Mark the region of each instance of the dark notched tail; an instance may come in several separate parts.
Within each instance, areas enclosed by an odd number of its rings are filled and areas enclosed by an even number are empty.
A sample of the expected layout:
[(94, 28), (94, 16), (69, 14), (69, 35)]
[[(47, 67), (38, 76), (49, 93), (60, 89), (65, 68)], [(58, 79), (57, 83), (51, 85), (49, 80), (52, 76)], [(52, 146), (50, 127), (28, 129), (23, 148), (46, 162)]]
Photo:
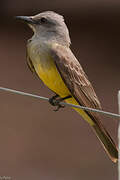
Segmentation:
[[(83, 114), (82, 116), (90, 125), (94, 131), (100, 141), (103, 146), (103, 147), (105, 150), (110, 159), (115, 163), (117, 162), (118, 158), (118, 150), (113, 140), (107, 131), (104, 127), (99, 119), (101, 118), (95, 113), (91, 112), (92, 113), (85, 111), (88, 116), (89, 116), (90, 120), (86, 117)], [(81, 116), (81, 112), (80, 109), (74, 109), (80, 114)]]
[(96, 123), (92, 126), (97, 136), (101, 142), (104, 148), (111, 160), (115, 163), (117, 162), (118, 158), (118, 151), (116, 146), (114, 142), (106, 130), (101, 123), (99, 125), (98, 123), (94, 121)]

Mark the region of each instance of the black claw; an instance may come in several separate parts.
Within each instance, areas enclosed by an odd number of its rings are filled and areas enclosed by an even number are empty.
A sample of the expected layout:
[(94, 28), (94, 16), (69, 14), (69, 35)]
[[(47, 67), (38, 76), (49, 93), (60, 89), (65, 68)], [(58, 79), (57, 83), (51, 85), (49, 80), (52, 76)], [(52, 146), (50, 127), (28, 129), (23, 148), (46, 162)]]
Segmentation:
[(53, 111), (57, 112), (60, 108), (64, 108), (65, 106), (60, 104), (60, 102), (64, 101), (63, 100), (73, 97), (71, 95), (67, 96), (66, 97), (57, 99), (59, 96), (60, 95), (56, 95), (51, 98), (49, 98), (49, 102), (52, 106), (56, 106), (57, 108)]
[(50, 98), (49, 99), (49, 103), (54, 106), (58, 106), (59, 103), (57, 99), (56, 98), (60, 96), (56, 95)]

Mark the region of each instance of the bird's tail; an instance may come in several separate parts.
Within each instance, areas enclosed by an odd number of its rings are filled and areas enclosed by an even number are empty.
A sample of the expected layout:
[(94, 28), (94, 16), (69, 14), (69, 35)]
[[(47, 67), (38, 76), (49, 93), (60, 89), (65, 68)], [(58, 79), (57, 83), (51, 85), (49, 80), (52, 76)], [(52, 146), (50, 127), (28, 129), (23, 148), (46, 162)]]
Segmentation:
[(114, 142), (111, 137), (102, 124), (99, 120), (99, 116), (96, 117), (96, 114), (92, 113), (88, 113), (80, 109), (74, 108), (90, 125), (95, 132), (98, 138), (103, 146), (103, 147), (107, 153), (110, 158), (113, 162), (117, 162), (118, 158), (118, 150)]
[[(88, 122), (94, 131), (104, 148), (109, 157), (113, 162), (117, 162), (118, 158), (118, 150), (114, 142), (111, 137), (102, 124), (99, 120), (100, 119), (99, 115), (93, 112), (88, 112), (78, 108), (72, 108), (76, 111)], [(69, 99), (67, 99), (66, 102), (73, 104), (77, 104), (75, 100), (76, 99), (71, 98)]]
[(105, 150), (110, 158), (113, 162), (117, 162), (118, 158), (118, 151), (116, 146), (114, 142), (106, 130), (100, 122), (100, 124), (96, 123), (92, 126), (98, 138), (102, 144)]

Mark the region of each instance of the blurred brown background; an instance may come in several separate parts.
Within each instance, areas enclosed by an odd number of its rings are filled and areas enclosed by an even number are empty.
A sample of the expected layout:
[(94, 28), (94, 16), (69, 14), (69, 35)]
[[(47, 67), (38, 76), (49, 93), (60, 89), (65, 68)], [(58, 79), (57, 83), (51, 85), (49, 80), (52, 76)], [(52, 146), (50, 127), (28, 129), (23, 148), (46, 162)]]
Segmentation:
[[(104, 180), (108, 179), (110, 180), (117, 179), (117, 165), (112, 163), (108, 158), (100, 144), (88, 124), (79, 117), (79, 115), (68, 107), (55, 113), (50, 105), (46, 102), (32, 98), (15, 95), (4, 92), (0, 92), (0, 167), (0, 176), (8, 176), (15, 180), (31, 180), (35, 179), (50, 180), (76, 180), (80, 179), (85, 180)], [(31, 30), (25, 25), (15, 20), (12, 16), (21, 15), (33, 15), (46, 10), (52, 10), (64, 15), (67, 24), (69, 28), (72, 42), (71, 48), (78, 58), (90, 79), (102, 104), (103, 109), (117, 113), (117, 93), (120, 88), (120, 50), (120, 1), (116, 0), (70, 0), (56, 0), (52, 1), (44, 0), (26, 0), (22, 1), (8, 0), (1, 1), (0, 12), (0, 86), (2, 86), (50, 97), (53, 95), (40, 81), (33, 76), (27, 67), (26, 62), (26, 40), (32, 36)], [(117, 143), (117, 119), (107, 118), (102, 116), (102, 121), (105, 125)]]

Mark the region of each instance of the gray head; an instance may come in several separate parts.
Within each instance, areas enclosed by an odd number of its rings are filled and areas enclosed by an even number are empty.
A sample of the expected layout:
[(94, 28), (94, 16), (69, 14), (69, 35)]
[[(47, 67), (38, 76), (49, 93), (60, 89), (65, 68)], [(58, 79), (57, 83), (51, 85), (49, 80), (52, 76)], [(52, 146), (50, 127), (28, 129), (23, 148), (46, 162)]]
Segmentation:
[(47, 12), (43, 12), (34, 16), (17, 16), (17, 18), (22, 20), (28, 24), (30, 26), (34, 33), (34, 37), (47, 39), (48, 40), (52, 40), (64, 45), (68, 46), (70, 45), (70, 41), (69, 32), (67, 27), (64, 21), (64, 17), (52, 11), (45, 11)]

